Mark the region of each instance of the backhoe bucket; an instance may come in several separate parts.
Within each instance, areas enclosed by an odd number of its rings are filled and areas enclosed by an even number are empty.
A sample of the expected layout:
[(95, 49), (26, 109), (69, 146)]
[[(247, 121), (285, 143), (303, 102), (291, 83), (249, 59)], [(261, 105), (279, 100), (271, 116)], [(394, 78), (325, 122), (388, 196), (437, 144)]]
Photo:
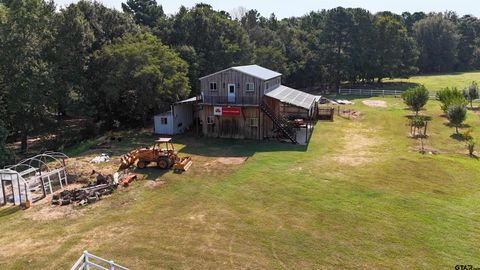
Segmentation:
[(190, 168), (193, 163), (191, 157), (183, 157), (185, 158), (181, 158), (180, 161), (176, 162), (174, 165), (174, 170), (177, 172), (186, 171)]

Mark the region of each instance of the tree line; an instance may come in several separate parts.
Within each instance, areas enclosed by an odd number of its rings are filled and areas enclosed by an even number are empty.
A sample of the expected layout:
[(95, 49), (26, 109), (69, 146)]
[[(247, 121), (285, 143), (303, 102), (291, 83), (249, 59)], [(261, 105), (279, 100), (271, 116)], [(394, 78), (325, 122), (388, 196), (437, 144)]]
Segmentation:
[(198, 4), (191, 8), (182, 7), (173, 15), (165, 14), (161, 5), (154, 0), (128, 0), (122, 4), (122, 10), (109, 9), (100, 3), (82, 0), (58, 10), (52, 0), (0, 0), (0, 135), (7, 129), (10, 136), (22, 140), (22, 149), (26, 150), (28, 136), (37, 130), (59, 127), (64, 119), (81, 117), (90, 119), (85, 133), (93, 132), (97, 124), (107, 129), (121, 125), (145, 125), (152, 115), (167, 109), (171, 102), (199, 93), (199, 77), (231, 66), (255, 63), (283, 73), (284, 84), (299, 88), (312, 87), (335, 89), (344, 81), (357, 84), (379, 82), (385, 78), (406, 77), (419, 73), (477, 70), (480, 66), (480, 21), (472, 16), (459, 17), (454, 13), (404, 13), (400, 15), (389, 12), (372, 13), (364, 9), (338, 8), (311, 12), (304, 16), (279, 19), (273, 14), (265, 18), (255, 10), (237, 9), (233, 12), (219, 11), (206, 4)]

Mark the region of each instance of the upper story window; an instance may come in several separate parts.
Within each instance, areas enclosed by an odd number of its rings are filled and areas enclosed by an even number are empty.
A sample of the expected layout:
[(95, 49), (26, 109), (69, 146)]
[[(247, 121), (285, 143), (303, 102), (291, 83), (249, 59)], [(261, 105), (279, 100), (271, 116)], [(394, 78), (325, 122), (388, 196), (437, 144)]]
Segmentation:
[(265, 89), (267, 89), (268, 91), (269, 87), (269, 81), (267, 81), (265, 85)]
[(217, 89), (217, 83), (215, 82), (210, 82), (210, 90), (212, 91), (216, 91)]
[(255, 90), (255, 86), (254, 83), (246, 83), (246, 92), (253, 92)]

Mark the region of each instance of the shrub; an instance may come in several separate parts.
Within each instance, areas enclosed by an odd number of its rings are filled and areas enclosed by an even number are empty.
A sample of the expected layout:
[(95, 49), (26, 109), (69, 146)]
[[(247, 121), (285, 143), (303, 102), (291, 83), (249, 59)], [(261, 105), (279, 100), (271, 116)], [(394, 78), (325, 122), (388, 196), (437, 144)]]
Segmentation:
[(464, 89), (463, 94), (466, 100), (470, 103), (470, 107), (473, 108), (473, 100), (477, 99), (479, 98), (478, 87), (477, 83), (476, 82), (472, 82), (471, 85)]
[(465, 121), (467, 112), (466, 107), (464, 104), (453, 104), (448, 107), (447, 112), (447, 116), (451, 124), (456, 127), (456, 131), (457, 135), (459, 133), (458, 129), (463, 122)]
[(402, 97), (406, 105), (410, 107), (415, 112), (416, 116), (420, 110), (425, 106), (428, 101), (429, 97), (429, 93), (427, 89), (422, 85), (408, 90), (402, 93)]
[(441, 108), (444, 112), (445, 113), (447, 113), (448, 108), (453, 104), (465, 106), (467, 103), (463, 94), (456, 88), (449, 88), (447, 87), (437, 92), (437, 96), (438, 100), (442, 103)]
[(469, 151), (469, 155), (471, 156), (475, 155), (474, 154), (476, 143), (477, 142), (473, 139), (468, 139), (466, 143), (468, 151)]
[(425, 117), (419, 116), (418, 115), (413, 117), (410, 120), (411, 134), (413, 137), (417, 136), (417, 131), (419, 131), (423, 128), (424, 128), (423, 135), (426, 136), (426, 129), (427, 121)]

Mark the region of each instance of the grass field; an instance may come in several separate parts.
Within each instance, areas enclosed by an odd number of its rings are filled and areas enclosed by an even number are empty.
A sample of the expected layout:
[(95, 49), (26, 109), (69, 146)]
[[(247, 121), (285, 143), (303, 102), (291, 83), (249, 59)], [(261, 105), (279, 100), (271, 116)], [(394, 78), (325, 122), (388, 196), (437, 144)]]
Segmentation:
[[(408, 79), (404, 79), (384, 80), (384, 82), (388, 84), (393, 83), (403, 83), (403, 86), (400, 86), (400, 88), (407, 88), (412, 85), (418, 84), (422, 84), (426, 86), (428, 90), (436, 92), (446, 87), (456, 87), (460, 90), (464, 89), (467, 86), (473, 81), (480, 83), (480, 72), (467, 72), (465, 73), (456, 73), (442, 74), (430, 75), (414, 76)], [(396, 86), (392, 86), (393, 88), (398, 87)]]
[[(184, 174), (160, 173), (154, 169), (144, 171), (146, 179), (160, 179), (156, 182), (144, 180), (97, 203), (60, 218), (38, 218), (48, 206), (36, 206), (26, 211), (16, 211), (11, 208), (0, 208), (0, 269), (68, 269), (85, 249), (133, 269), (348, 269), (453, 269), (458, 264), (480, 265), (480, 160), (466, 156), (465, 143), (453, 136), (454, 129), (446, 125), (436, 101), (431, 101), (423, 113), (432, 117), (425, 145), (436, 154), (418, 154), (419, 142), (408, 137), (407, 116), (410, 112), (405, 109), (400, 99), (383, 98), (388, 104), (388, 108), (374, 108), (363, 105), (360, 99), (355, 99), (352, 108), (361, 112), (361, 117), (354, 120), (336, 118), (334, 122), (318, 122), (308, 147), (274, 143), (208, 139), (176, 138), (182, 155), (192, 155), (195, 162), (191, 170)], [(152, 141), (153, 136), (141, 135), (115, 145), (118, 152)], [(475, 128), (474, 133), (480, 141), (479, 114), (469, 111), (466, 125)], [(218, 157), (248, 157), (243, 164), (221, 164)]]

